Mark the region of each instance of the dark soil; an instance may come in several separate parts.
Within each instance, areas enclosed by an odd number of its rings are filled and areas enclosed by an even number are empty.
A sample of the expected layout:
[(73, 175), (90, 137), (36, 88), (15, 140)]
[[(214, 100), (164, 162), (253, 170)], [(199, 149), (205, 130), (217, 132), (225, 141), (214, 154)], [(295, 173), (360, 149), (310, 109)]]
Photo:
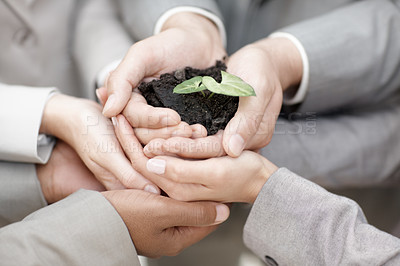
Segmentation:
[(215, 66), (201, 70), (189, 67), (170, 73), (161, 75), (160, 79), (145, 83), (140, 84), (139, 89), (150, 105), (157, 107), (165, 107), (170, 108), (178, 112), (182, 120), (186, 122), (190, 125), (199, 123), (206, 127), (209, 136), (217, 133), (219, 129), (224, 129), (227, 124), (237, 111), (239, 98), (225, 95), (215, 94), (210, 98), (208, 98), (211, 92), (204, 89), (205, 98), (201, 92), (186, 94), (177, 94), (173, 93), (174, 87), (184, 81), (197, 76), (212, 76), (217, 82), (221, 82), (221, 70), (226, 70), (226, 65), (218, 60)]

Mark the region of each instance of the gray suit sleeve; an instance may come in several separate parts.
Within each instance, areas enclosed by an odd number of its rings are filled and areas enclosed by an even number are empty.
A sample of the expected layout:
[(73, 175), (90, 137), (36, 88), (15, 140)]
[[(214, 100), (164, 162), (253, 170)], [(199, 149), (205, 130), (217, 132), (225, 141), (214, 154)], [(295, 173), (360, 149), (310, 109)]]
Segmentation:
[(400, 100), (396, 99), (393, 104), (356, 112), (348, 112), (344, 114), (335, 114), (327, 116), (312, 114), (302, 119), (293, 119), (300, 116), (294, 116), (290, 119), (279, 118), (277, 122), (273, 137), (269, 145), (262, 149), (262, 155), (279, 166), (285, 166), (301, 176), (326, 187), (337, 188), (353, 186), (357, 187), (398, 184), (400, 176)]
[(2, 265), (140, 265), (136, 252), (128, 231), (123, 221), (112, 206), (100, 193), (81, 190), (65, 199), (31, 214), (22, 221), (5, 227), (0, 230), (0, 256)]
[(40, 184), (37, 178), (35, 164), (16, 163), (4, 162), (0, 161), (0, 227), (4, 226), (11, 223), (16, 222), (21, 220), (29, 214), (47, 205), (47, 204), (42, 193)]
[(268, 263), (273, 260), (282, 265), (400, 265), (400, 239), (377, 229), (367, 223), (365, 216), (359, 206), (352, 200), (332, 194), (320, 187), (306, 180), (284, 168), (280, 168), (277, 172), (272, 175), (264, 186), (253, 206), (244, 229), (244, 240), (247, 246)]
[(216, 3), (214, 0), (204, 0), (200, 1), (196, 0), (154, 0), (150, 1), (146, 0), (119, 0), (123, 19), (128, 30), (137, 41), (148, 37), (152, 35), (157, 21), (165, 12), (173, 8), (181, 6), (189, 6), (201, 8), (215, 14), (222, 20), (222, 16)]
[(288, 27), (281, 30), (290, 33), (299, 39), (306, 51), (309, 60), (310, 74), (308, 93), (299, 111), (313, 111), (318, 112), (329, 111), (340, 108), (352, 108), (380, 103), (390, 97), (395, 92), (399, 92), (400, 85), (400, 0), (366, 0), (353, 3), (326, 14)]

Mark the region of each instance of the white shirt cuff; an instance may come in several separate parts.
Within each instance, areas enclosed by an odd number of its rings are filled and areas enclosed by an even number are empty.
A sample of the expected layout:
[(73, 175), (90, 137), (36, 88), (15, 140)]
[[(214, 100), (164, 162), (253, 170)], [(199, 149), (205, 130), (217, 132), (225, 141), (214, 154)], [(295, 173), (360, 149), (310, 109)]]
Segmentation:
[(161, 15), (162, 16), (158, 19), (154, 29), (154, 35), (160, 33), (163, 26), (166, 21), (172, 16), (178, 13), (183, 12), (190, 12), (198, 14), (203, 16), (211, 20), (217, 27), (220, 33), (220, 34), (224, 47), (226, 47), (227, 38), (226, 35), (226, 31), (224, 25), (222, 21), (219, 17), (212, 13), (201, 8), (189, 6), (179, 6), (181, 7), (177, 7), (170, 9)]
[(110, 73), (111, 72), (117, 68), (120, 63), (121, 63), (122, 59), (117, 59), (119, 60), (112, 61), (112, 62), (108, 64), (99, 71), (96, 78), (96, 84), (99, 88), (100, 87), (104, 86), (105, 83), (107, 78)]
[(307, 93), (309, 84), (309, 78), (310, 74), (309, 61), (305, 50), (303, 46), (299, 40), (293, 35), (288, 33), (282, 32), (275, 32), (268, 37), (273, 38), (286, 38), (290, 40), (296, 47), (300, 53), (303, 65), (303, 72), (302, 79), (300, 85), (295, 94), (295, 95), (289, 98), (284, 96), (283, 103), (286, 105), (292, 105), (300, 103), (303, 101)]
[(46, 163), (50, 156), (53, 146), (54, 141), (40, 134), (38, 134), (45, 106), (48, 100), (57, 90), (54, 88), (37, 88), (22, 86), (16, 86), (0, 84), (0, 94), (4, 92), (4, 98), (0, 98), (0, 110), (1, 108), (0, 120), (5, 124), (0, 135), (0, 160), (33, 163)]

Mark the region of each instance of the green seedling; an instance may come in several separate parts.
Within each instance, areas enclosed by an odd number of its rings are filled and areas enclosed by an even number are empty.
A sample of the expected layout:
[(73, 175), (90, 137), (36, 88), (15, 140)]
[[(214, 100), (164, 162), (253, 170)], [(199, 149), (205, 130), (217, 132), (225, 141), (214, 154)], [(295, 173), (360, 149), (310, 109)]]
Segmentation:
[(232, 96), (256, 96), (254, 89), (240, 78), (234, 75), (228, 73), (224, 71), (221, 71), (222, 77), (221, 83), (219, 83), (213, 78), (209, 76), (203, 76), (205, 77), (198, 76), (185, 81), (179, 84), (174, 88), (173, 92), (180, 94), (185, 94), (197, 92), (201, 92), (205, 96), (203, 90), (207, 89), (213, 93), (208, 97), (210, 98), (215, 94), (222, 94)]

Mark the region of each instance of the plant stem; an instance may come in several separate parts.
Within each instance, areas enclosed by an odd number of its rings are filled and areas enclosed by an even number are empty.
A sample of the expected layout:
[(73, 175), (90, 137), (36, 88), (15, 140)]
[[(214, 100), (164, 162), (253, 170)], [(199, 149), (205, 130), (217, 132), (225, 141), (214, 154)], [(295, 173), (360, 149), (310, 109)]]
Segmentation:
[(213, 92), (209, 95), (208, 99), (210, 99), (214, 94), (214, 92)]

